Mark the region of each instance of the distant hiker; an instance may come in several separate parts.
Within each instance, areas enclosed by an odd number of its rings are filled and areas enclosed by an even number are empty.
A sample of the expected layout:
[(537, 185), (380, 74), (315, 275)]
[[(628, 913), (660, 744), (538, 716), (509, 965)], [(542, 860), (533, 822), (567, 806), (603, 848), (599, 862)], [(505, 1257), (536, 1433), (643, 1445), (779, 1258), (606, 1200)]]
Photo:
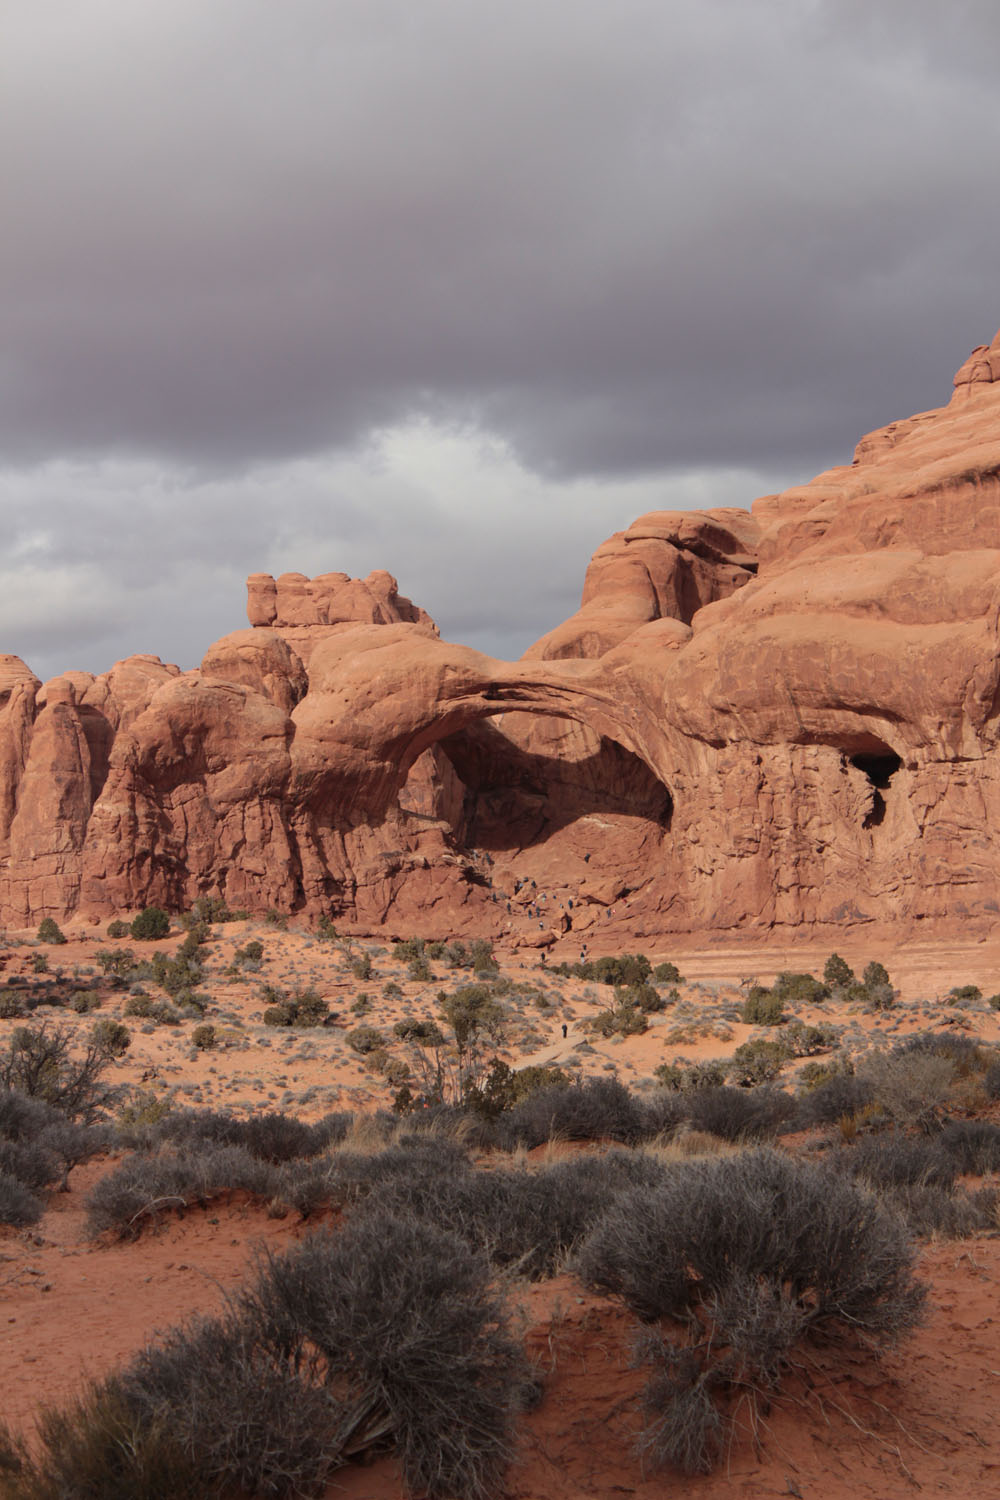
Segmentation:
[(564, 1039), (566, 1039), (568, 1035), (568, 1028), (566, 1023), (562, 1023), (562, 1034)]
[(584, 862), (589, 862), (592, 855), (588, 852), (583, 856)]

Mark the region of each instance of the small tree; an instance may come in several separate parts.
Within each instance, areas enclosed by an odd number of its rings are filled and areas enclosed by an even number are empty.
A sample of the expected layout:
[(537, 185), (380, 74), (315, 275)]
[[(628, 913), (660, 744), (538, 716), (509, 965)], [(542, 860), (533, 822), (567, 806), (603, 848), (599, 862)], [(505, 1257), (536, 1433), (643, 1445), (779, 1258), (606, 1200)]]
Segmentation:
[(5, 1055), (0, 1055), (0, 1087), (38, 1098), (60, 1110), (71, 1119), (90, 1125), (109, 1107), (117, 1091), (102, 1081), (102, 1076), (115, 1053), (95, 1030), (81, 1055), (74, 1055), (71, 1050), (76, 1034), (68, 1028), (44, 1022), (38, 1027), (21, 1026), (15, 1030)]
[(67, 939), (53, 918), (47, 917), (40, 923), (37, 934), (38, 941), (52, 945), (66, 944)]
[(838, 953), (832, 953), (825, 963), (823, 974), (824, 983), (831, 989), (845, 989), (855, 982), (855, 976), (854, 972), (843, 958)]
[(155, 907), (147, 907), (131, 923), (130, 932), (132, 937), (137, 940), (158, 940), (167, 936), (170, 929), (170, 920), (168, 914), (162, 909)]

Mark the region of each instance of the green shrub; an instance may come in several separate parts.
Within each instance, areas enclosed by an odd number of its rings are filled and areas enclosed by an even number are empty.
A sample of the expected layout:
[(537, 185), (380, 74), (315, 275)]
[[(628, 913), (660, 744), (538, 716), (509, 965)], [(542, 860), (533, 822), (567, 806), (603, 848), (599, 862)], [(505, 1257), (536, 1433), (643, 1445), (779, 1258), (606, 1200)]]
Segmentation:
[(790, 971), (782, 971), (777, 975), (771, 990), (780, 999), (790, 1004), (815, 1004), (827, 999), (829, 993), (826, 986), (808, 973), (801, 973)]
[(784, 1042), (761, 1039), (747, 1041), (736, 1049), (728, 1070), (729, 1080), (742, 1087), (750, 1087), (771, 1081), (778, 1076), (783, 1065), (793, 1054)]
[(598, 1013), (586, 1023), (587, 1028), (606, 1038), (616, 1035), (625, 1036), (642, 1034), (646, 1032), (649, 1024), (645, 1012), (628, 1004), (616, 1006)]
[(976, 1002), (982, 998), (982, 992), (980, 988), (972, 983), (952, 988), (945, 997), (945, 1003), (952, 1005), (959, 1005)]
[(419, 982), (430, 982), (434, 977), (430, 964), (424, 954), (419, 954), (410, 959), (407, 966), (408, 979)]
[(392, 950), (392, 957), (396, 960), (402, 962), (408, 962), (414, 959), (424, 956), (425, 943), (423, 939), (418, 938), (394, 939)]
[(110, 922), (106, 930), (106, 934), (109, 939), (116, 939), (123, 938), (129, 935), (130, 929), (130, 923), (120, 919), (116, 919)]
[(249, 941), (243, 946), (236, 949), (234, 956), (235, 961), (241, 963), (260, 963), (264, 955), (264, 945), (260, 940), (254, 939)]
[(106, 1018), (97, 1022), (93, 1028), (92, 1035), (94, 1043), (110, 1057), (122, 1057), (131, 1045), (131, 1034), (126, 1026), (110, 1018)]
[(349, 966), (353, 977), (360, 980), (367, 980), (371, 978), (373, 973), (373, 965), (370, 957), (366, 951), (351, 960)]
[(725, 1060), (708, 1060), (695, 1064), (687, 1064), (682, 1061), (661, 1064), (654, 1069), (654, 1076), (663, 1088), (677, 1092), (686, 1092), (691, 1089), (700, 1088), (718, 1087), (724, 1084), (727, 1076), (728, 1064)]
[(148, 975), (172, 997), (179, 997), (182, 992), (193, 991), (203, 978), (203, 968), (200, 954), (196, 945), (193, 951), (172, 958), (162, 951), (155, 953), (147, 969), (139, 969), (139, 973)]
[(190, 1037), (193, 1047), (199, 1050), (211, 1050), (216, 1046), (217, 1034), (215, 1026), (207, 1023), (195, 1026)]
[(383, 1033), (376, 1028), (369, 1026), (360, 1026), (347, 1033), (346, 1040), (349, 1046), (355, 1051), (362, 1055), (370, 1053), (385, 1046), (385, 1038)]
[(616, 1007), (621, 1008), (625, 1007), (637, 1009), (646, 1014), (656, 1013), (662, 1010), (664, 1003), (663, 998), (655, 987), (645, 982), (636, 982), (626, 986), (616, 987), (615, 992)]
[(48, 973), (49, 969), (48, 960), (45, 954), (35, 953), (32, 957), (32, 969), (34, 973)]
[(101, 998), (98, 992), (91, 990), (77, 990), (72, 993), (68, 1002), (69, 1008), (78, 1014), (86, 1014), (101, 1007)]
[(104, 974), (111, 977), (124, 981), (133, 973), (137, 966), (134, 953), (131, 949), (124, 948), (116, 951), (98, 950), (95, 954), (95, 959)]
[(132, 922), (129, 930), (132, 937), (137, 940), (158, 940), (167, 936), (170, 929), (170, 919), (166, 912), (156, 907), (148, 907), (138, 914)]
[(741, 1016), (744, 1023), (754, 1025), (778, 1025), (785, 1020), (785, 1012), (783, 1000), (775, 991), (756, 985), (750, 989), (742, 1007)]
[(328, 1002), (314, 989), (297, 990), (292, 996), (279, 991), (267, 984), (263, 990), (263, 998), (270, 1002), (263, 1014), (264, 1025), (304, 1029), (326, 1025), (330, 1018)]
[(671, 962), (665, 962), (656, 966), (652, 972), (652, 978), (655, 983), (682, 984), (684, 980), (675, 964)]
[(623, 954), (619, 956), (604, 956), (592, 962), (593, 976), (598, 982), (610, 985), (622, 985), (626, 986), (645, 983), (651, 975), (651, 966), (647, 956), (640, 954)]
[(45, 944), (54, 945), (66, 944), (67, 939), (53, 918), (47, 917), (40, 923), (37, 934), (37, 940)]

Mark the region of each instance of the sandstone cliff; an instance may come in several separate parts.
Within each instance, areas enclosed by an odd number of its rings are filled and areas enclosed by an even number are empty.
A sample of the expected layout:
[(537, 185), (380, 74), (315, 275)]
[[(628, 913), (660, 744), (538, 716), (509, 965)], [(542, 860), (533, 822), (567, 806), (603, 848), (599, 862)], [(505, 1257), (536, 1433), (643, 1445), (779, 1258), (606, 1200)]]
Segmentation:
[(331, 915), (363, 927), (445, 934), (476, 930), (540, 945), (556, 934), (766, 934), (864, 923), (901, 930), (988, 931), (1000, 922), (1000, 759), (997, 748), (1000, 591), (1000, 335), (961, 366), (950, 403), (862, 438), (852, 462), (751, 508), (646, 515), (595, 553), (578, 613), (510, 664), (446, 642), (387, 574), (251, 577), (247, 628), (218, 641), (192, 673), (136, 656), (98, 677), (75, 671), (42, 685), (18, 658), (0, 656), (0, 920), (15, 926), (76, 913), (97, 918), (155, 903), (185, 909), (199, 893), (222, 893), (233, 905)]

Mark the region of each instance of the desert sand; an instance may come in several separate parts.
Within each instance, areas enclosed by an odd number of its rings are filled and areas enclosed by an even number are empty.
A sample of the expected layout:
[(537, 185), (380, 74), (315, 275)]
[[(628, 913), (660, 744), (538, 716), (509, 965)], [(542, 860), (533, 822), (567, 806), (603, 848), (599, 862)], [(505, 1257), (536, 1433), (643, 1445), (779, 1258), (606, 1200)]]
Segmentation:
[[(927, 1326), (878, 1367), (808, 1354), (754, 1433), (739, 1424), (723, 1471), (684, 1484), (704, 1496), (896, 1497), (922, 1490), (955, 1496), (991, 1493), (1000, 1462), (992, 1399), (1000, 1360), (1000, 1326), (995, 1317), (1000, 1239), (981, 1235), (967, 1241), (930, 1243), (921, 1252), (920, 1269), (932, 1288)], [(203, 1020), (217, 1027), (218, 1044), (205, 1052), (191, 1047), (192, 1021), (158, 1026), (124, 1016), (128, 992), (104, 990), (97, 1013), (36, 1010), (31, 1018), (89, 1028), (95, 1016), (125, 1018), (133, 1043), (112, 1070), (114, 1082), (175, 1103), (245, 1112), (269, 1107), (315, 1119), (332, 1109), (368, 1112), (389, 1106), (393, 1091), (348, 1045), (345, 1034), (360, 1021), (388, 1033), (401, 1016), (434, 1016), (438, 989), (450, 990), (473, 976), (433, 963), (434, 979), (416, 983), (387, 944), (321, 939), (307, 931), (241, 922), (216, 927), (208, 943), (204, 989), (212, 998)], [(103, 1157), (73, 1170), (67, 1193), (55, 1193), (41, 1222), (29, 1230), (0, 1229), (0, 1379), (7, 1421), (29, 1434), (39, 1406), (72, 1398), (84, 1377), (112, 1370), (159, 1331), (219, 1306), (226, 1291), (239, 1285), (261, 1246), (285, 1246), (309, 1230), (292, 1215), (277, 1219), (235, 1194), (178, 1214), (168, 1212), (136, 1242), (86, 1238), (83, 1205), (88, 1188), (116, 1159)], [(520, 1459), (508, 1477), (513, 1498), (662, 1494), (674, 1482), (644, 1475), (632, 1452), (640, 1376), (629, 1368), (629, 1319), (612, 1305), (587, 1296), (570, 1275), (537, 1285), (513, 1281), (508, 1295), (522, 1309), (525, 1343), (546, 1378), (543, 1403), (524, 1418)], [(664, 1062), (729, 1056), (744, 1039), (767, 1032), (732, 1019), (750, 977), (769, 982), (780, 968), (821, 972), (827, 952), (807, 946), (786, 950), (737, 945), (724, 949), (651, 953), (650, 959), (676, 961), (685, 979), (679, 995), (639, 1037), (604, 1039), (585, 1025), (610, 999), (608, 987), (547, 972), (561, 957), (497, 950), (502, 974), (514, 982), (505, 1055), (513, 1065), (553, 1061), (588, 1077), (612, 1072), (633, 1088), (651, 1087), (653, 1068)], [(973, 983), (988, 996), (1000, 987), (1000, 943), (907, 945), (894, 952), (846, 945), (843, 956), (860, 968), (873, 956), (885, 962), (900, 993), (896, 1006), (877, 1015), (828, 1002), (795, 1010), (800, 1019), (842, 1027), (843, 1044), (862, 1051), (919, 1029), (958, 1028), (986, 1043), (1000, 1042), (1000, 1014), (984, 1002), (962, 1009), (945, 1000), (952, 986)], [(66, 945), (45, 948), (28, 933), (9, 933), (4, 980), (34, 974), (35, 955), (45, 953), (52, 972), (86, 985), (101, 978), (94, 954), (117, 945), (83, 924), (68, 927)], [(264, 983), (287, 989), (312, 985), (328, 1000), (338, 1025), (293, 1032), (262, 1025)], [(370, 1500), (393, 1500), (403, 1492), (392, 1460), (340, 1472), (332, 1493)], [(231, 977), (233, 953), (253, 937), (265, 944), (259, 972)], [(180, 932), (158, 944), (116, 940), (140, 956), (178, 948)], [(373, 971), (362, 981), (349, 968), (366, 957)], [(2, 1021), (0, 1042), (17, 1022)]]

